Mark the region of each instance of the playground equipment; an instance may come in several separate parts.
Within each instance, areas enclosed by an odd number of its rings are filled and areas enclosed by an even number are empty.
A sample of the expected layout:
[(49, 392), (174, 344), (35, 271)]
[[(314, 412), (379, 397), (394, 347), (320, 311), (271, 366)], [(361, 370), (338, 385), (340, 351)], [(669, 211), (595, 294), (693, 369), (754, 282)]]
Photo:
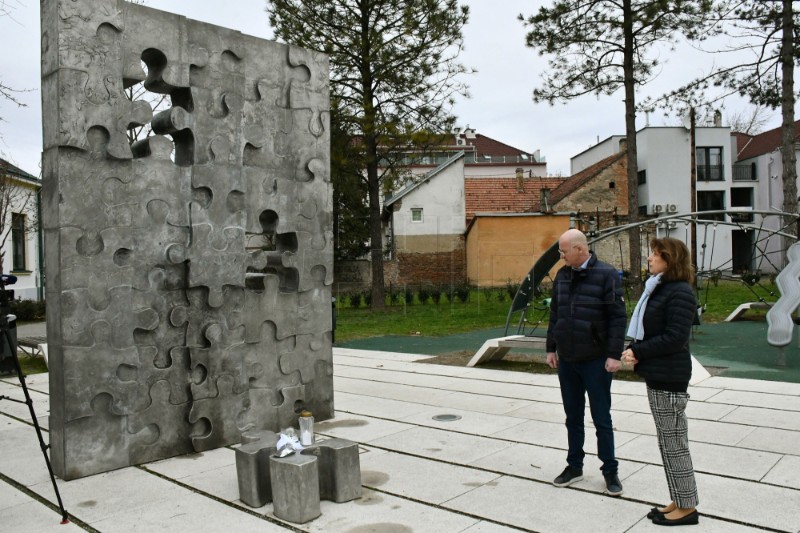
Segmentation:
[[(782, 348), (790, 342), (795, 323), (791, 315), (800, 303), (800, 248), (796, 242), (797, 236), (785, 231), (788, 226), (797, 223), (800, 214), (772, 211), (746, 211), (747, 216), (757, 215), (761, 222), (756, 224), (743, 221), (742, 212), (737, 210), (714, 210), (661, 216), (629, 224), (587, 232), (590, 246), (606, 239), (621, 238), (629, 229), (638, 228), (642, 234), (643, 259), (647, 257), (650, 237), (674, 237), (689, 241), (690, 224), (696, 226), (696, 234), (703, 237), (698, 245), (697, 288), (705, 292), (704, 299), (698, 299), (698, 319), (705, 309), (713, 283), (721, 279), (740, 280), (752, 293), (755, 301), (744, 302), (727, 318), (733, 321), (749, 309), (768, 308), (769, 344), (779, 348), (777, 364), (784, 367), (785, 359)], [(550, 273), (560, 260), (557, 241), (539, 258), (522, 281), (508, 311), (504, 337), (489, 340), (470, 362), (470, 366), (501, 358), (512, 348), (542, 346), (544, 333), (538, 328), (550, 312), (545, 281), (551, 282)], [(714, 262), (718, 226), (729, 226), (752, 233), (752, 247), (749, 261), (751, 268), (739, 274), (732, 273), (732, 259)], [(778, 273), (776, 280), (781, 297), (761, 283), (762, 269)], [(615, 264), (624, 276), (624, 259), (620, 242), (620, 258), (602, 257), (605, 261)], [(644, 260), (639, 269), (630, 269), (630, 276), (647, 267)], [(794, 242), (788, 247), (783, 245), (779, 238)], [(534, 319), (530, 319), (536, 311), (541, 314)], [(631, 298), (625, 298), (630, 306)], [(722, 220), (715, 219), (721, 214)]]

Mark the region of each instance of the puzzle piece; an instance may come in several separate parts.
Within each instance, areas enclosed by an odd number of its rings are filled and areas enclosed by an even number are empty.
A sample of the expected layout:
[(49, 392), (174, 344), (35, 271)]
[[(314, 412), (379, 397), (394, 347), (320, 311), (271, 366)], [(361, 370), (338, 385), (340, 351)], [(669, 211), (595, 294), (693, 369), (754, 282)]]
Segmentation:
[(99, 309), (92, 306), (89, 289), (77, 289), (62, 291), (59, 296), (62, 331), (62, 347), (92, 347), (96, 342), (90, 330), (95, 323), (105, 323), (114, 334), (110, 342), (113, 348), (125, 349), (134, 346), (133, 331), (137, 329), (154, 329), (158, 320), (158, 314), (151, 309), (135, 309), (133, 305), (133, 296), (131, 287), (112, 287), (108, 290), (109, 302), (107, 306)]
[(329, 67), (328, 57), (324, 54), (295, 46), (288, 46), (288, 62), (293, 68), (288, 94), (288, 107), (296, 110), (305, 109), (310, 110), (310, 117), (304, 128), (316, 137), (320, 137), (329, 130), (322, 115), (330, 111), (329, 90), (329, 81), (328, 77)]
[(126, 430), (126, 417), (112, 412), (113, 398), (108, 394), (100, 394), (91, 399), (91, 416), (65, 421), (61, 430), (54, 432), (52, 426), (50, 431), (52, 464), (55, 470), (61, 472), (58, 476), (65, 480), (69, 480), (101, 472), (122, 468), (131, 465), (127, 451), (132, 437)]
[(290, 374), (294, 372), (299, 372), (303, 384), (311, 383), (316, 378), (316, 363), (321, 360), (332, 365), (332, 345), (330, 331), (315, 335), (299, 335), (295, 336), (296, 343), (293, 351), (280, 354), (280, 369), (285, 374)]
[[(266, 321), (261, 324), (260, 337), (256, 342), (247, 342), (233, 346), (230, 350), (231, 356), (241, 363), (245, 380), (239, 384), (237, 390), (260, 388), (270, 388), (277, 391), (283, 388), (300, 384), (300, 375), (295, 373), (286, 374), (281, 371), (279, 364), (279, 354), (292, 351), (295, 345), (295, 337), (291, 336), (280, 340), (276, 339), (276, 328), (272, 322)], [(277, 399), (274, 403), (278, 405)]]
[[(225, 286), (244, 287), (246, 270), (250, 257), (244, 248), (245, 238), (243, 228), (227, 228), (222, 232), (227, 241), (217, 242), (212, 238), (213, 226), (204, 223), (192, 225), (191, 244), (187, 247), (177, 244), (171, 245), (167, 251), (169, 260), (174, 263), (187, 261), (189, 267), (187, 284), (189, 288), (205, 287), (209, 290), (208, 303), (212, 307), (223, 306)], [(201, 209), (193, 203), (192, 212)]]
[(311, 382), (305, 383), (306, 399), (306, 408), (312, 412), (316, 420), (324, 420), (334, 417), (334, 410), (333, 366), (331, 361), (320, 360), (316, 360), (314, 369), (315, 377)]
[(188, 421), (191, 408), (191, 403), (174, 404), (171, 400), (171, 386), (169, 382), (162, 380), (157, 380), (149, 390), (150, 403), (145, 409), (131, 414), (127, 418), (127, 431), (131, 434), (138, 436), (138, 439), (132, 438), (133, 442), (130, 449), (130, 460), (132, 464), (139, 464), (170, 456), (191, 453), (193, 449)]
[(248, 407), (247, 403), (249, 399), (247, 391), (238, 394), (234, 392), (234, 377), (223, 375), (217, 378), (216, 386), (219, 393), (217, 397), (201, 399), (193, 402), (189, 416), (189, 422), (194, 425), (192, 432), (192, 444), (195, 451), (200, 452), (239, 442), (241, 437), (241, 433), (249, 426), (243, 416)]
[(238, 318), (245, 328), (245, 342), (257, 342), (260, 335), (262, 322), (270, 321), (276, 325), (276, 339), (284, 339), (292, 335), (315, 334), (332, 330), (330, 290), (318, 282), (314, 289), (302, 293), (294, 292), (284, 292), (279, 289), (279, 277), (268, 273), (264, 278), (265, 290), (261, 292), (245, 291), (244, 309), (248, 310)]
[[(105, 146), (107, 134), (99, 128), (92, 128), (86, 135), (90, 148), (89, 153), (76, 150), (62, 150), (63, 154), (58, 159), (58, 171), (60, 178), (56, 187), (46, 188), (43, 198), (45, 219), (45, 225), (47, 229), (72, 226), (81, 228), (88, 232), (110, 227), (130, 226), (132, 222), (132, 212), (131, 199), (126, 194), (125, 185), (131, 178), (131, 168), (130, 161), (118, 161), (106, 159)], [(51, 221), (49, 217), (58, 214), (58, 219)], [(93, 210), (85, 209), (85, 205), (93, 205)]]
[(64, 412), (67, 421), (93, 415), (91, 402), (97, 395), (105, 393), (112, 397), (111, 410), (114, 414), (123, 415), (140, 410), (146, 406), (144, 399), (138, 396), (137, 369), (140, 365), (137, 349), (133, 346), (118, 348), (111, 345), (112, 330), (107, 323), (96, 322), (91, 325), (90, 332), (94, 344), (86, 347), (63, 346), (63, 371), (65, 391), (64, 400)]
[(243, 384), (247, 383), (246, 373), (242, 359), (235, 349), (242, 344), (242, 330), (227, 331), (217, 323), (212, 323), (205, 328), (204, 335), (209, 342), (208, 347), (189, 347), (193, 371), (199, 367), (199, 371), (204, 377), (200, 382), (191, 384), (192, 397), (195, 401), (206, 398), (216, 397), (220, 394), (216, 388), (218, 379), (224, 375), (233, 377), (233, 391), (239, 393), (247, 389)]
[(63, 257), (61, 275), (62, 287), (69, 289), (87, 288), (91, 306), (96, 309), (105, 309), (110, 303), (109, 288), (129, 286), (133, 273), (133, 269), (129, 262), (132, 246), (132, 229), (123, 227), (111, 227), (98, 232), (90, 231), (77, 238), (78, 232), (73, 230), (61, 232), (65, 236), (76, 237), (74, 248), (62, 239), (62, 244), (68, 246), (69, 254)]
[(229, 331), (241, 326), (240, 318), (245, 298), (243, 289), (229, 286), (223, 288), (223, 305), (211, 308), (208, 304), (208, 289), (203, 287), (186, 289), (186, 296), (189, 305), (175, 307), (170, 311), (169, 320), (171, 325), (177, 327), (185, 327), (186, 333), (186, 347), (206, 346), (206, 340), (203, 334), (207, 326), (213, 323), (223, 324)]

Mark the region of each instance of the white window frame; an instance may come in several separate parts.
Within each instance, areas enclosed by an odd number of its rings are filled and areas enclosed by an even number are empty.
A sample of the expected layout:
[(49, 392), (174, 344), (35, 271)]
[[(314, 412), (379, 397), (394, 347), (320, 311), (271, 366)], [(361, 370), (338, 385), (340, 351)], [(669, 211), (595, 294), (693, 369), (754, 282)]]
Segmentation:
[[(424, 219), (424, 215), (423, 208), (419, 207), (419, 208), (410, 208), (411, 215), (410, 219), (411, 223), (423, 223)], [(416, 217), (418, 214), (418, 220)]]

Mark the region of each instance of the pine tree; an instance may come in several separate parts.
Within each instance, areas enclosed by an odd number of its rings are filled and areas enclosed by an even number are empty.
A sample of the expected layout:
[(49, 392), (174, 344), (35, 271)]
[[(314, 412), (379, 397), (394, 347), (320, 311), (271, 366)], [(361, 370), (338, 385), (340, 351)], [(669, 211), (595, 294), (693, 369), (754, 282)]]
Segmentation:
[[(358, 152), (351, 155), (365, 180), (368, 192), (370, 249), (372, 276), (372, 307), (384, 307), (383, 240), (381, 228), (381, 202), (382, 182), (386, 176), (391, 176), (399, 154), (413, 145), (416, 132), (447, 132), (455, 121), (450, 112), (455, 94), (466, 92), (466, 88), (457, 78), (467, 70), (456, 61), (462, 46), (462, 29), (468, 18), (468, 7), (459, 5), (456, 0), (267, 0), (267, 12), (276, 37), (285, 42), (326, 53), (331, 60), (331, 98), (339, 103), (332, 121), (337, 121), (341, 132), (357, 140)], [(334, 139), (331, 147), (343, 146)]]

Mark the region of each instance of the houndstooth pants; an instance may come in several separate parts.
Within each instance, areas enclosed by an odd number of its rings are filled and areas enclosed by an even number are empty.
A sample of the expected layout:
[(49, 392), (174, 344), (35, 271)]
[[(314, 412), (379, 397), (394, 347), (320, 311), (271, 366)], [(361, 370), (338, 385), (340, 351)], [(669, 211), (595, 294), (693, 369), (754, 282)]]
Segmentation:
[(656, 425), (658, 442), (671, 498), (679, 508), (695, 508), (699, 502), (696, 483), (689, 449), (687, 420), (685, 410), (689, 397), (689, 393), (658, 390), (647, 387), (649, 404)]

